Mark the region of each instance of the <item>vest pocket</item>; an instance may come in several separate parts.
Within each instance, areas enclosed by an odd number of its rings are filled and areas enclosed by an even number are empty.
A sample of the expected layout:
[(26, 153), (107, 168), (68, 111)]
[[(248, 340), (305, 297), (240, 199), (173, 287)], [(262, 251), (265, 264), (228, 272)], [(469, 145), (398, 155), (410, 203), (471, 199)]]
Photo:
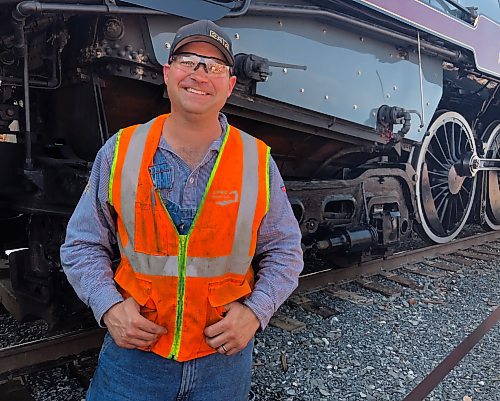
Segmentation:
[(155, 322), (157, 318), (157, 308), (151, 296), (152, 290), (152, 282), (148, 280), (138, 277), (130, 268), (126, 273), (124, 268), (119, 268), (114, 278), (119, 287), (121, 293), (125, 299), (132, 297), (140, 306), (140, 312), (142, 316), (153, 322)]
[(224, 306), (230, 303), (248, 296), (252, 291), (249, 283), (245, 280), (241, 281), (233, 279), (228, 279), (220, 282), (210, 283), (208, 291), (208, 301), (207, 318), (206, 327), (217, 322), (223, 318), (224, 314)]
[(165, 255), (168, 253), (169, 233), (168, 225), (171, 225), (166, 214), (166, 212), (161, 204), (154, 205), (137, 202), (135, 206), (135, 218), (134, 251), (154, 255)]

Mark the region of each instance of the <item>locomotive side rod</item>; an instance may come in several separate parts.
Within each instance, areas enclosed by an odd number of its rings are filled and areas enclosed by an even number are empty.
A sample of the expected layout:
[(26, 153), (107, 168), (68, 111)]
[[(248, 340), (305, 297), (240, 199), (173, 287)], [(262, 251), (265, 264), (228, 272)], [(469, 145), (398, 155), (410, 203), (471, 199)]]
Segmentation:
[(465, 177), (472, 177), (476, 175), (480, 171), (500, 171), (500, 159), (494, 158), (482, 158), (470, 153), (466, 153), (462, 158), (455, 166), (456, 170), (460, 176)]

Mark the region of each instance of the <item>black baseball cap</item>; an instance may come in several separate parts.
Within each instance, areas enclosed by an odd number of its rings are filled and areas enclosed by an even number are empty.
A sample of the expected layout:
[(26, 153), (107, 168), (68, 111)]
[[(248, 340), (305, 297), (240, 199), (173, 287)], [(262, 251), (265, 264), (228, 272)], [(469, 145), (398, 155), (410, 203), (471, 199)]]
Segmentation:
[(220, 50), (224, 56), (229, 66), (234, 67), (234, 58), (232, 50), (232, 45), (230, 37), (220, 27), (210, 20), (200, 20), (193, 23), (181, 27), (177, 32), (171, 46), (168, 61), (170, 65), (173, 56), (180, 47), (192, 42), (204, 42), (212, 44)]

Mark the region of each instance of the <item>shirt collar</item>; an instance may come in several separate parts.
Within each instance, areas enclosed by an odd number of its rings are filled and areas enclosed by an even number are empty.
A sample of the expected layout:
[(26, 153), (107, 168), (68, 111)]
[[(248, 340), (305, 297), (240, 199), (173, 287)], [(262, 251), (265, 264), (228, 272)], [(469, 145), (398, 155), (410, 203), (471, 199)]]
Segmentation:
[[(220, 112), (218, 117), (221, 128), (221, 135), (217, 139), (213, 141), (208, 150), (209, 152), (213, 151), (219, 153), (221, 147), (226, 134), (228, 123), (226, 116)], [(162, 135), (159, 142), (158, 147), (165, 150), (172, 151), (171, 147), (168, 144)]]

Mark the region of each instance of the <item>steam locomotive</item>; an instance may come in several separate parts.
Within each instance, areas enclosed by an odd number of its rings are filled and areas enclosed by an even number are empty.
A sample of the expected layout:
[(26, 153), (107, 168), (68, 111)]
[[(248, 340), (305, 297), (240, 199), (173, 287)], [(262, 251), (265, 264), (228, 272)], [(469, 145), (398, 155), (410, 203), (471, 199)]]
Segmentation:
[(66, 317), (80, 313), (82, 306), (67, 284), (58, 257), (67, 222), (87, 182), (94, 157), (105, 141), (122, 127), (146, 121), (170, 110), (161, 71), (177, 28), (192, 20), (204, 18), (216, 20), (232, 37), (238, 83), (224, 110), (231, 123), (267, 142), (286, 182), (287, 193), (302, 231), (304, 253), (342, 267), (389, 254), (416, 230), (422, 237), (440, 244), (454, 239), (470, 219), (490, 230), (500, 230), (500, 4), (497, 0), (290, 0), (127, 0), (29, 0), (25, 1), (3, 0), (0, 9), (0, 252), (16, 249), (1, 261), (0, 295), (3, 304), (19, 319), (44, 318), (52, 327)]

